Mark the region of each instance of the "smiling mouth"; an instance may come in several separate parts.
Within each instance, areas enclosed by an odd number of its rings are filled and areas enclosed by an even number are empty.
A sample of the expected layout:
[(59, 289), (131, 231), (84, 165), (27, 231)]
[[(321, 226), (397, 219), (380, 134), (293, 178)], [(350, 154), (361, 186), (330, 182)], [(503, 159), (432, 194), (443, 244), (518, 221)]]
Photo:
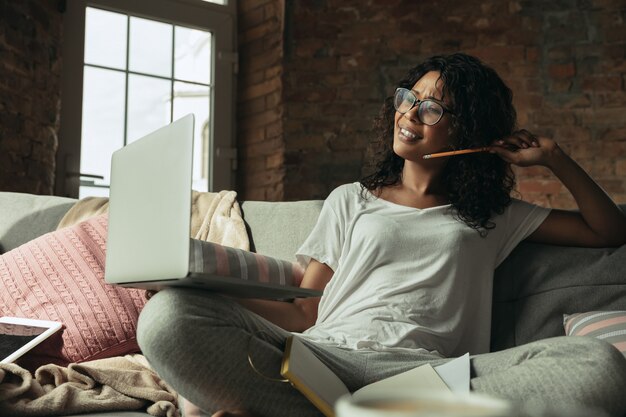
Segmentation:
[(408, 140), (418, 140), (423, 138), (421, 137), (415, 133), (408, 130), (404, 128), (400, 128), (399, 132), (401, 136), (402, 136)]

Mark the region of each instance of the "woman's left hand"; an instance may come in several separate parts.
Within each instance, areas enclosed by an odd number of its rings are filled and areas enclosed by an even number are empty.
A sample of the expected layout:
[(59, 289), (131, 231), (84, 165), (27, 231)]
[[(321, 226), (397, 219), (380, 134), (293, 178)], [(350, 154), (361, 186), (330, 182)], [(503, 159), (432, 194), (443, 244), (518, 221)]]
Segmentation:
[(558, 145), (553, 139), (534, 135), (529, 131), (522, 129), (513, 133), (512, 135), (496, 141), (490, 147), (490, 152), (497, 154), (503, 159), (509, 163), (523, 167), (536, 165), (549, 166), (554, 155), (561, 151)]

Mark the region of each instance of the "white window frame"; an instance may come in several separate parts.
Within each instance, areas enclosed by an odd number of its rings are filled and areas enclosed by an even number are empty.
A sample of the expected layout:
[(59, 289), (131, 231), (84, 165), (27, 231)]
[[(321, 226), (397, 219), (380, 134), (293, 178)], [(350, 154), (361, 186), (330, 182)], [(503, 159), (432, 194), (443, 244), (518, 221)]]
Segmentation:
[(236, 150), (234, 129), (235, 89), (235, 75), (237, 71), (236, 34), (236, 0), (229, 0), (228, 5), (219, 5), (199, 0), (71, 0), (66, 2), (64, 21), (63, 60), (61, 102), (61, 122), (57, 158), (55, 195), (77, 198), (81, 178), (88, 179), (90, 173), (80, 173), (80, 167), (85, 29), (85, 15), (87, 7), (94, 7), (212, 32), (213, 54), (212, 86), (213, 96), (210, 105), (210, 119), (213, 124), (213, 132), (209, 135), (210, 141), (208, 160), (209, 168), (208, 191), (235, 189)]

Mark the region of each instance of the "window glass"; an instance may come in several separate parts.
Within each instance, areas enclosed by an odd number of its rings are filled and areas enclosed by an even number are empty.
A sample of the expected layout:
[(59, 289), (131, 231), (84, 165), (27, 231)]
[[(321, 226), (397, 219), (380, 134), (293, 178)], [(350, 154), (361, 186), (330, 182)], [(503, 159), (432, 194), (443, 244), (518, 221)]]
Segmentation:
[(211, 77), (211, 33), (204, 31), (176, 26), (175, 31), (175, 78), (181, 80), (209, 84)]
[[(110, 182), (110, 159), (114, 151), (190, 113), (195, 115), (193, 170), (193, 189), (207, 192), (210, 166), (213, 128), (210, 108), (213, 89), (211, 85), (213, 36), (211, 32), (171, 24), (87, 7), (83, 99), (83, 113), (80, 172), (85, 174), (102, 175), (104, 180), (96, 179), (94, 184), (87, 184), (93, 178), (85, 178), (79, 189), (79, 195), (107, 195)], [(125, 52), (128, 44), (128, 64)]]
[(149, 133), (170, 123), (171, 111), (171, 94), (172, 82), (168, 80), (140, 75), (130, 74), (128, 84), (128, 113), (127, 144), (144, 136)]
[(92, 197), (109, 197), (109, 187), (97, 187), (81, 185), (79, 188), (79, 194), (78, 198), (80, 199), (91, 196)]
[(193, 178), (193, 189), (200, 191), (208, 191), (208, 159), (211, 147), (209, 130), (210, 122), (209, 118), (210, 112), (210, 88), (207, 86), (181, 82), (174, 82), (174, 121), (190, 113), (195, 114), (194, 139)]
[(110, 176), (110, 162), (112, 153), (123, 145), (124, 135), (124, 122), (125, 80), (124, 73), (116, 71), (91, 67), (85, 67), (84, 74), (82, 124), (82, 138), (80, 172), (88, 174), (100, 175), (106, 177), (102, 182), (108, 184)]
[(102, 10), (88, 7), (86, 11), (85, 34), (85, 63), (121, 69), (126, 69), (127, 21), (127, 15)]
[(131, 71), (166, 77), (171, 77), (172, 71), (172, 25), (156, 21), (134, 17), (130, 17), (130, 41), (129, 68)]

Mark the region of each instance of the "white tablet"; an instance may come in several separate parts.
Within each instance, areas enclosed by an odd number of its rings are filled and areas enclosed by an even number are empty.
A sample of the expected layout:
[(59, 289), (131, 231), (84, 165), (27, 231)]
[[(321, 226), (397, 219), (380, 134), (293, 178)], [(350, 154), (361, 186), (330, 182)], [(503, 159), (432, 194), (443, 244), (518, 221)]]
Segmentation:
[(62, 324), (58, 322), (11, 317), (0, 317), (0, 363), (8, 363), (13, 362), (20, 357), (49, 337), (61, 328)]

